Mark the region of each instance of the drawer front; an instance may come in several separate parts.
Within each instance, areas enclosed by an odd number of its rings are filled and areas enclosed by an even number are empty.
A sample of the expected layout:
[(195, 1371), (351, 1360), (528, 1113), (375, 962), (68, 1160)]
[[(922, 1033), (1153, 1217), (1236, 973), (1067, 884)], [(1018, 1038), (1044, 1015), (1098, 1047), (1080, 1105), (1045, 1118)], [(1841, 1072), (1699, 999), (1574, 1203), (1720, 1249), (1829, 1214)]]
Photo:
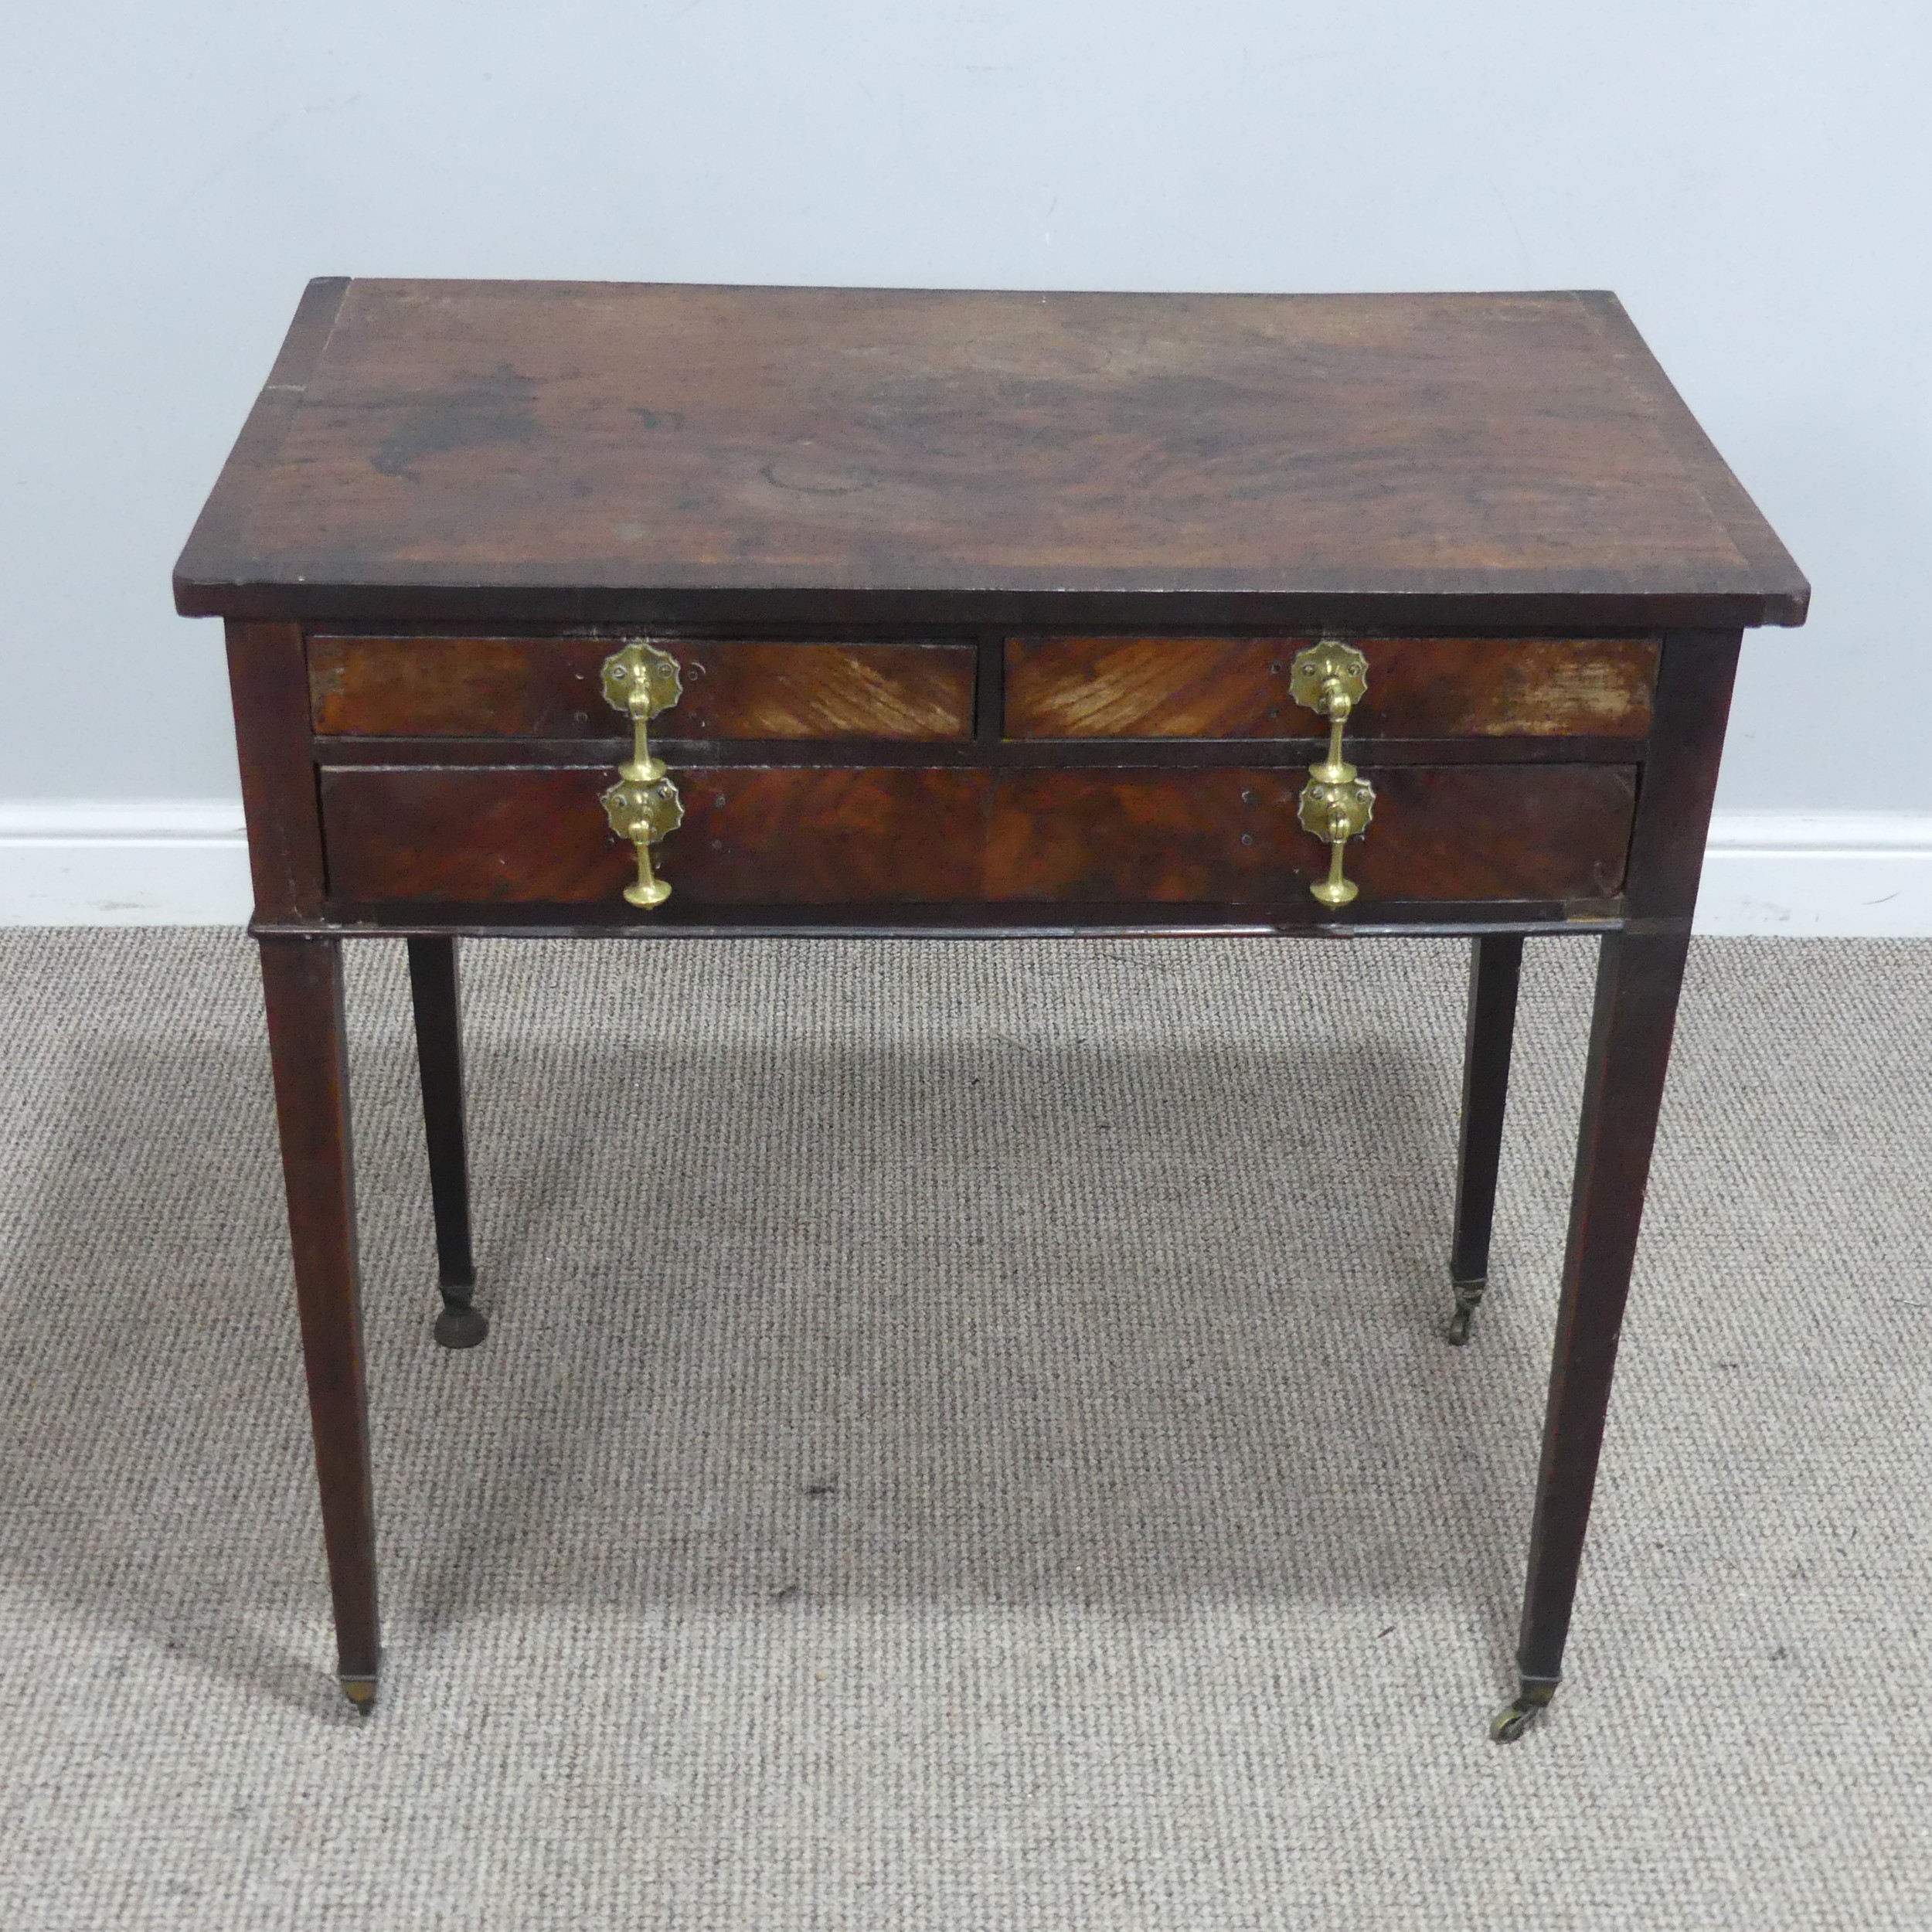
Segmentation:
[[(1012, 900), (1255, 903), (1283, 902), (1312, 909), (1307, 888), (1326, 870), (1328, 849), (1300, 828), (1296, 811), (1305, 774), (1277, 770), (1226, 770), (1155, 774), (1131, 771), (1032, 772), (1003, 777), (995, 801), (988, 851), (988, 898)], [(1621, 886), (1635, 792), (1633, 768), (1599, 766), (1364, 767), (1377, 795), (1368, 834), (1348, 847), (1347, 874), (1360, 885), (1362, 900), (1552, 900), (1613, 897)]]
[[(681, 903), (778, 905), (971, 901), (978, 896), (989, 774), (971, 770), (730, 767), (674, 770), (685, 817), (653, 855)], [(321, 800), (330, 890), (335, 897), (362, 903), (411, 900), (461, 903), (615, 902), (636, 872), (633, 848), (613, 835), (599, 799), (614, 778), (607, 769), (342, 768), (323, 771)]]
[[(1296, 820), (1302, 774), (1278, 770), (1066, 770), (736, 767), (676, 769), (685, 819), (654, 852), (681, 906), (1076, 902), (1268, 905), (1315, 917), (1308, 885), (1325, 869), (1326, 851)], [(598, 800), (611, 776), (603, 770), (341, 767), (323, 771), (321, 794), (331, 894), (342, 902), (614, 903), (635, 873), (632, 849), (611, 835)], [(1348, 872), (1362, 889), (1358, 913), (1378, 900), (1549, 900), (1613, 898), (1621, 887), (1636, 783), (1628, 766), (1464, 766), (1370, 768), (1377, 799), (1368, 835), (1349, 846)]]
[[(1322, 720), (1293, 701), (1289, 688), (1292, 659), (1311, 638), (1252, 639), (1050, 638), (1009, 639), (1006, 644), (1005, 734), (1011, 739), (1316, 737), (1325, 732)], [(1349, 738), (1591, 736), (1641, 740), (1649, 731), (1658, 650), (1655, 640), (1460, 639), (1350, 639), (1368, 658), (1368, 693), (1349, 723)]]
[[(311, 712), (315, 730), (321, 735), (608, 739), (624, 735), (628, 725), (603, 699), (598, 671), (618, 645), (614, 638), (489, 638), (315, 635), (308, 641)], [(653, 734), (669, 740), (962, 740), (972, 736), (976, 653), (970, 645), (732, 641), (663, 643), (682, 667), (682, 697), (655, 726)]]

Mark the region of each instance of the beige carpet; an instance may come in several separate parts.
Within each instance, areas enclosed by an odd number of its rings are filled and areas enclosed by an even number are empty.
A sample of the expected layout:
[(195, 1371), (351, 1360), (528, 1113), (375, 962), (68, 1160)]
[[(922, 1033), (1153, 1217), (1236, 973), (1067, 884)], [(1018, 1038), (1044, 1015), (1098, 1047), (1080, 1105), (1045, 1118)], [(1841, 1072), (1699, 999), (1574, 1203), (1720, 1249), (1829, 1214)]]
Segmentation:
[(389, 1655), (382, 1709), (360, 1723), (335, 1692), (252, 956), (235, 934), (80, 932), (0, 940), (0, 1927), (766, 1928), (1821, 1927), (1932, 1925), (1932, 946), (1719, 941), (1697, 948), (1566, 1685), (1546, 1724), (1507, 1750), (1485, 1734), (1508, 1678), (1552, 1317), (1593, 947), (1532, 943), (1492, 1297), (1465, 1352), (1440, 1340), (1464, 963), (1461, 946), (1275, 943), (471, 947), (467, 951), (479, 1250), (494, 1335), (468, 1356), (432, 1346), (433, 1269), (399, 945), (352, 947), (369, 1346)]

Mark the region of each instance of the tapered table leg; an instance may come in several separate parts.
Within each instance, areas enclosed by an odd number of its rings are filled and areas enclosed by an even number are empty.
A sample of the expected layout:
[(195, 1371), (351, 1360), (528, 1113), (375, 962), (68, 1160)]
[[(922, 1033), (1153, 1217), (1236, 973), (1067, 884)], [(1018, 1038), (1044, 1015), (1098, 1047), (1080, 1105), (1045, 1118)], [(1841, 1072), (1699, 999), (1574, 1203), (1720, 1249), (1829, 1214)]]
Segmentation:
[(1523, 941), (1522, 935), (1494, 934), (1478, 937), (1472, 944), (1454, 1229), (1449, 1264), (1455, 1301), (1447, 1332), (1451, 1342), (1459, 1345), (1468, 1340), (1471, 1318), (1485, 1291), (1509, 1074)]
[(372, 1709), (377, 1688), (379, 1648), (372, 1490), (359, 1304), (359, 1284), (345, 1023), (338, 940), (264, 937), (260, 950), (293, 1260), (338, 1646), (338, 1682), (359, 1711)]
[(1492, 1733), (1502, 1742), (1514, 1739), (1553, 1696), (1559, 1681), (1594, 1490), (1689, 940), (1684, 934), (1606, 936), (1601, 946), (1570, 1217), (1518, 1652), (1521, 1695), (1496, 1716)]
[(482, 1342), (488, 1332), (487, 1318), (473, 1306), (475, 1273), (472, 1256), (456, 941), (452, 937), (410, 937), (407, 949), (443, 1308), (432, 1328), (436, 1340), (447, 1348), (463, 1349)]

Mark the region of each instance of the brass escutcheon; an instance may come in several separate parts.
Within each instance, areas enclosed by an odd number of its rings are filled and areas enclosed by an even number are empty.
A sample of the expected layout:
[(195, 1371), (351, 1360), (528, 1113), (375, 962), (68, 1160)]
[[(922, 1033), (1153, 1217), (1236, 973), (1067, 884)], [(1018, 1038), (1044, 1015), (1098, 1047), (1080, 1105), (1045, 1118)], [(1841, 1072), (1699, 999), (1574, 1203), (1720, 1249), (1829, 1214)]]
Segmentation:
[(665, 764), (651, 752), (647, 733), (649, 721), (677, 703), (682, 692), (679, 666), (672, 656), (642, 639), (633, 639), (604, 662), (601, 669), (602, 689), (607, 703), (631, 719), (634, 732), (633, 757), (618, 767), (618, 783), (601, 794), (601, 801), (614, 832), (635, 845), (639, 876), (623, 890), (627, 902), (645, 910), (661, 906), (671, 896), (672, 886), (653, 872), (648, 849), (679, 827), (684, 816), (681, 798)]
[(1342, 757), (1345, 722), (1366, 695), (1368, 665), (1362, 651), (1338, 640), (1326, 639), (1298, 653), (1291, 666), (1291, 695), (1295, 702), (1330, 720), (1331, 733), (1327, 758), (1310, 767), (1310, 777), (1299, 798), (1298, 818), (1305, 830), (1331, 845), (1328, 875), (1311, 886), (1311, 894), (1325, 906), (1338, 908), (1356, 898), (1359, 886), (1343, 876), (1344, 849), (1348, 840), (1363, 835), (1371, 821), (1375, 796), (1372, 787)]

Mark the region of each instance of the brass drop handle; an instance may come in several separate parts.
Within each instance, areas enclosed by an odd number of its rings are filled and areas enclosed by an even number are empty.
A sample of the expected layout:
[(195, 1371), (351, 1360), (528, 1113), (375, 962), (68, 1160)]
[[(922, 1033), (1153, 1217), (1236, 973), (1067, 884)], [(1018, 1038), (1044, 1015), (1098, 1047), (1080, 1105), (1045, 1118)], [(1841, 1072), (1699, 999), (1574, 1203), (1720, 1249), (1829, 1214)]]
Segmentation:
[(1331, 638), (1298, 652), (1291, 666), (1291, 695), (1295, 702), (1329, 719), (1331, 729), (1328, 757), (1313, 766), (1299, 801), (1298, 818), (1304, 828), (1332, 847), (1328, 876), (1311, 886), (1311, 894), (1325, 906), (1338, 908), (1356, 898), (1359, 886), (1343, 876), (1344, 849), (1348, 840), (1364, 834), (1371, 821), (1375, 797), (1373, 788), (1342, 755), (1344, 724), (1366, 695), (1368, 665), (1362, 651)]
[(679, 667), (674, 657), (642, 640), (633, 640), (603, 662), (601, 685), (607, 702), (631, 719), (634, 733), (633, 756), (618, 767), (618, 783), (601, 794), (601, 801), (614, 833), (635, 845), (638, 876), (622, 893), (628, 903), (647, 910), (662, 905), (671, 895), (672, 887), (653, 872), (648, 849), (679, 827), (684, 816), (681, 798), (665, 764), (651, 753), (647, 733), (649, 721), (677, 703), (682, 692)]

